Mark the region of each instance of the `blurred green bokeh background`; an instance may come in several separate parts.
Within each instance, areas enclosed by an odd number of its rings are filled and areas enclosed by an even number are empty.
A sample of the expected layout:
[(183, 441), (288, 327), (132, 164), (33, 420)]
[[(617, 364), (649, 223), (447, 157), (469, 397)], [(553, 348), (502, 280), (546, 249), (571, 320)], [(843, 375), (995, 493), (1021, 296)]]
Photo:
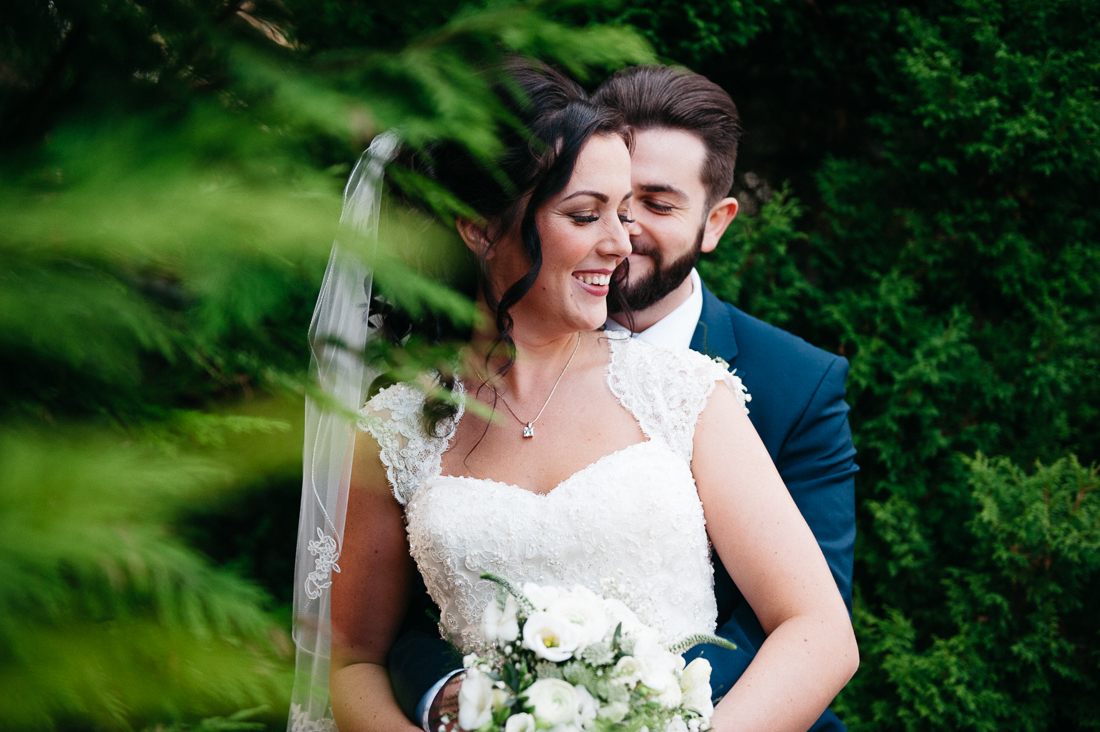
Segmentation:
[[(860, 466), (855, 620), (863, 657), (860, 673), (833, 705), (853, 730), (1080, 730), (1100, 728), (1100, 524), (1100, 211), (1095, 204), (1100, 153), (1100, 1), (643, 0), (628, 3), (299, 0), (25, 0), (0, 9), (0, 714), (0, 730), (276, 729), (284, 722), (290, 682), (289, 601), (300, 482), (302, 398), (308, 388), (306, 330), (339, 214), (341, 189), (353, 162), (374, 135), (398, 124), (411, 145), (449, 137), (490, 158), (505, 117), (489, 93), (487, 68), (511, 51), (559, 64), (591, 87), (623, 64), (659, 60), (687, 65), (724, 86), (739, 104), (747, 130), (735, 190), (744, 211), (700, 272), (717, 295), (852, 361), (848, 399)], [(452, 237), (415, 216), (386, 221), (376, 279), (380, 291), (405, 305), (467, 313), (467, 306), (437, 278)]]

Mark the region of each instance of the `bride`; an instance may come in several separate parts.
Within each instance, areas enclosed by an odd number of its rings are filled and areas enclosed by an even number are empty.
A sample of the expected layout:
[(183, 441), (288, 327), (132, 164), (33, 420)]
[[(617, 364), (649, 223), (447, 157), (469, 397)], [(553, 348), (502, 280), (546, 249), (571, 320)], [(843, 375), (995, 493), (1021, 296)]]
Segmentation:
[[(415, 730), (393, 699), (384, 660), (400, 629), (417, 570), (441, 612), (441, 626), (462, 651), (477, 648), (480, 614), (497, 590), (479, 576), (488, 571), (518, 582), (585, 587), (620, 598), (671, 642), (692, 634), (714, 632), (716, 613), (709, 547), (718, 553), (769, 635), (747, 672), (717, 706), (712, 721), (716, 730), (807, 729), (856, 670), (858, 655), (848, 614), (820, 551), (745, 414), (740, 385), (723, 367), (694, 352), (669, 352), (601, 330), (615, 286), (614, 272), (630, 252), (630, 135), (611, 111), (592, 106), (572, 83), (549, 70), (512, 71), (531, 101), (521, 115), (542, 145), (519, 141), (500, 160), (515, 188), (509, 196), (491, 179), (439, 157), (432, 171), (480, 215), (458, 223), (459, 234), (481, 264), (479, 302), (489, 324), (475, 333), (456, 372), (383, 388), (363, 407), (354, 445), (342, 543), (331, 559), (331, 711), (340, 732)], [(442, 384), (461, 398), (450, 402), (438, 396)]]

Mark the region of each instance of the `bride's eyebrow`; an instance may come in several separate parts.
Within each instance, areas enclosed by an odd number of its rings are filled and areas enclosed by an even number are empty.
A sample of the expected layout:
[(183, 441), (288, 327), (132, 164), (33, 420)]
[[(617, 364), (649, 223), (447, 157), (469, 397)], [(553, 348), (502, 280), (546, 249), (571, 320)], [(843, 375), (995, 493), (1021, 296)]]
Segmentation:
[[(603, 203), (607, 203), (609, 201), (609, 197), (605, 194), (594, 191), (585, 190), (576, 192), (562, 199), (563, 203), (577, 197), (584, 196), (590, 196), (595, 198)], [(621, 203), (629, 199), (633, 196), (633, 191), (629, 191), (623, 196)]]
[(564, 202), (580, 196), (590, 196), (597, 199), (603, 203), (607, 203), (609, 201), (609, 197), (605, 194), (596, 191), (586, 190), (578, 191), (561, 200)]

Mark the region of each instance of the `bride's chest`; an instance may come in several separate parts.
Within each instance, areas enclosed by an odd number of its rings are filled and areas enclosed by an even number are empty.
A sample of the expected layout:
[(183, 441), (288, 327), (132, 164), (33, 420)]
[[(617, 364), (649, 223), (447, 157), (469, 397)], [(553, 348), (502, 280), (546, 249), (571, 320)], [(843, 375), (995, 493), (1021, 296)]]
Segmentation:
[(645, 441), (608, 455), (566, 479), (549, 493), (538, 494), (496, 481), (459, 477), (437, 476), (419, 487), (406, 507), (410, 544), (415, 557), (442, 561), (477, 562), (483, 567), (520, 560), (564, 562), (615, 561), (615, 557), (676, 549), (688, 535), (705, 536), (703, 513), (689, 465), (665, 446)]

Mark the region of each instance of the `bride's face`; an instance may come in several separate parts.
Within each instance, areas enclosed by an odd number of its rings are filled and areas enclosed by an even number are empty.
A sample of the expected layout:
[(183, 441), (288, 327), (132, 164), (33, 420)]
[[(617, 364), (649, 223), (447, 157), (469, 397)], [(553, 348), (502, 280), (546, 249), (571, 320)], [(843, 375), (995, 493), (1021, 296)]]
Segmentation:
[[(617, 136), (596, 135), (590, 139), (579, 154), (571, 179), (563, 190), (538, 210), (536, 220), (541, 242), (543, 261), (538, 277), (529, 291), (510, 311), (520, 338), (528, 327), (545, 337), (598, 328), (603, 325), (607, 317), (606, 299), (612, 273), (631, 251), (625, 220), (629, 219), (631, 197), (630, 156), (625, 143)], [(500, 293), (526, 273), (530, 266), (523, 253), (516, 233), (499, 242), (498, 255), (490, 263), (490, 274)]]

